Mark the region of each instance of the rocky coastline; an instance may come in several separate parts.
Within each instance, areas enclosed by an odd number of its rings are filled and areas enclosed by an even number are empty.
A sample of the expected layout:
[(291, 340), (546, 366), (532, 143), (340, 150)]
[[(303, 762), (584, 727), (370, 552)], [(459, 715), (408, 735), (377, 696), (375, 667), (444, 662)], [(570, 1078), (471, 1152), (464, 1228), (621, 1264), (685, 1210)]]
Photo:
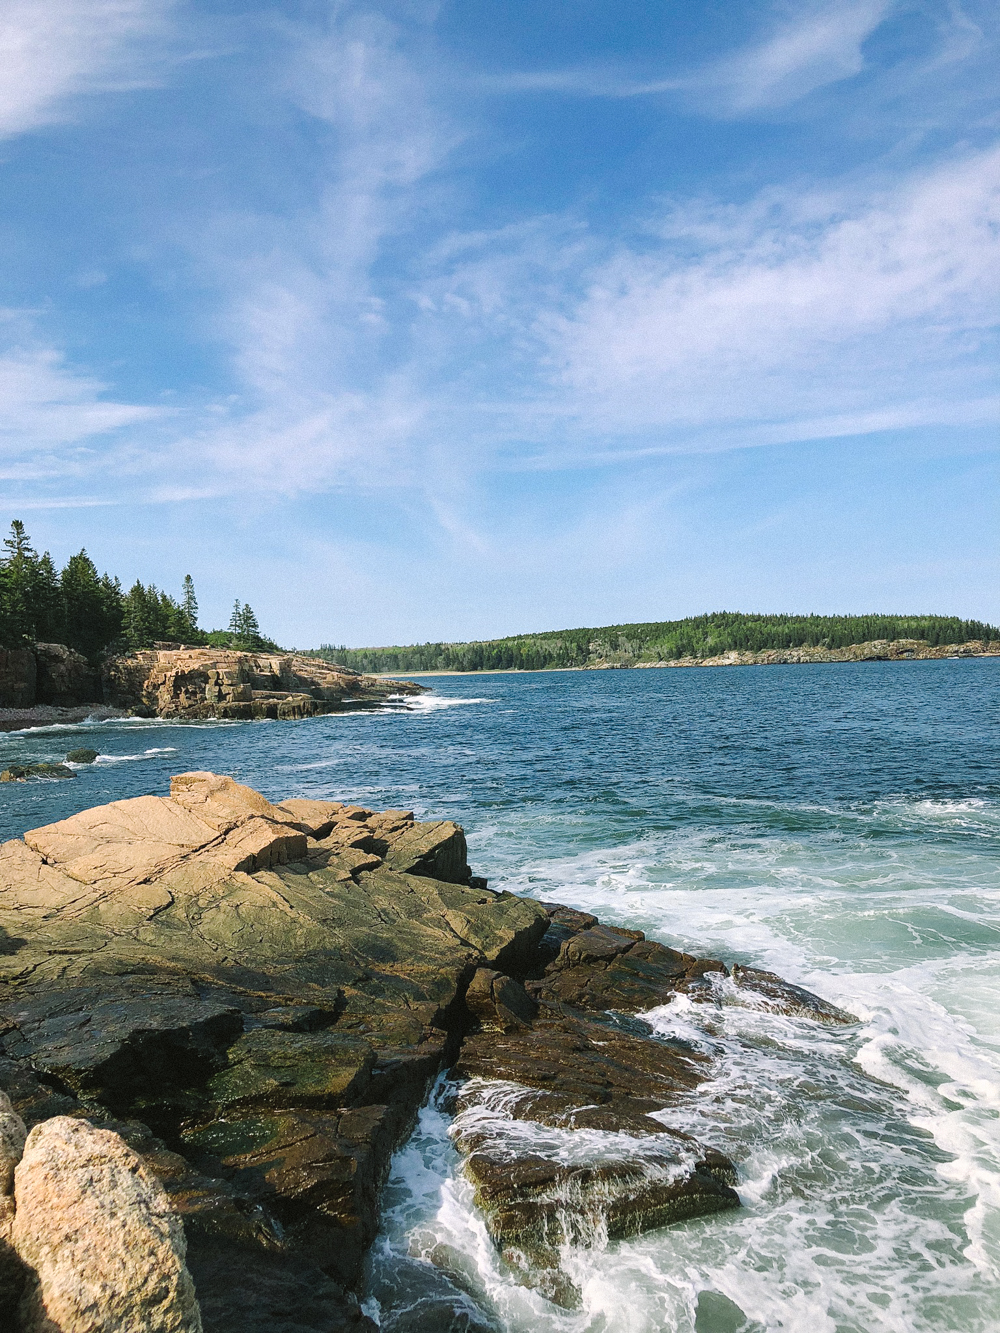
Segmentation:
[(410, 682), (377, 678), (312, 658), (290, 653), (256, 653), (162, 643), (148, 650), (107, 659), (98, 670), (64, 644), (36, 644), (16, 650), (0, 650), (0, 731), (128, 716), (186, 719), (289, 720), (379, 705), (394, 696), (419, 694), (427, 688)]
[(795, 665), (850, 662), (932, 660), (991, 656), (1000, 656), (1000, 644), (996, 641), (972, 641), (961, 644), (932, 645), (923, 640), (878, 640), (837, 648), (804, 646), (786, 649), (771, 649), (754, 652), (733, 650), (720, 655), (702, 658), (687, 657), (660, 661), (633, 661), (623, 664), (640, 668), (683, 667), (708, 667), (750, 665)]
[[(706, 1004), (739, 1003), (828, 1023), (851, 1022), (849, 1015), (770, 974), (689, 956), (567, 907), (492, 891), (469, 868), (463, 830), (452, 822), (420, 823), (407, 811), (378, 812), (334, 802), (290, 799), (277, 804), (223, 776), (189, 772), (173, 779), (170, 794), (114, 802), (31, 832), (0, 847), (0, 1321), (17, 1333), (101, 1333), (138, 1328), (185, 1333), (325, 1333), (376, 1328), (358, 1303), (364, 1257), (378, 1230), (380, 1193), (393, 1151), (404, 1141), (433, 1082), (449, 1070), (454, 1138), (491, 1235), (512, 1277), (570, 1308), (579, 1294), (559, 1264), (562, 1245), (634, 1233), (739, 1206), (736, 1167), (723, 1154), (670, 1126), (669, 1108), (712, 1074), (705, 1054), (658, 1038), (638, 1014), (681, 993)], [(598, 1146), (584, 1166), (568, 1165), (557, 1145), (583, 1128)]]

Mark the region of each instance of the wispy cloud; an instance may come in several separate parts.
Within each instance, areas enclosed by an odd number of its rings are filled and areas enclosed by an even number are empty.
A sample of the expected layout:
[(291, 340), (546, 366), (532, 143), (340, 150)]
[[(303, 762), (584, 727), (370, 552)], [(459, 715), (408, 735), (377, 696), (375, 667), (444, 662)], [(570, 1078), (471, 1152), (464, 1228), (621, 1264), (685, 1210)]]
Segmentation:
[(968, 420), (991, 394), (983, 345), (996, 318), (1000, 267), (1000, 152), (992, 151), (927, 171), (863, 201), (829, 193), (809, 199), (771, 194), (743, 209), (688, 209), (664, 221), (659, 243), (620, 252), (591, 273), (588, 292), (564, 312), (541, 313), (537, 326), (555, 366), (555, 399), (575, 423), (594, 432), (700, 432), (752, 431), (746, 441), (833, 434), (928, 421)]
[(52, 348), (12, 348), (0, 354), (0, 457), (16, 476), (19, 470), (40, 466), (38, 459), (58, 455), (65, 459), (78, 448), (117, 431), (162, 416), (162, 409), (118, 402), (105, 398), (108, 386), (67, 366), (61, 354)]
[(819, 88), (858, 75), (864, 66), (863, 44), (895, 6), (894, 0), (852, 0), (848, 2), (801, 8), (792, 20), (776, 27), (763, 41), (755, 42), (700, 71), (687, 86), (700, 99), (711, 99), (717, 108), (736, 114), (777, 107), (793, 102)]
[(144, 42), (165, 32), (165, 19), (175, 0), (6, 0), (0, 16), (0, 136), (11, 136), (66, 117), (73, 97), (141, 85), (149, 76), (140, 59)]
[[(897, 0), (848, 0), (840, 3), (800, 6), (793, 17), (772, 23), (766, 35), (699, 67), (675, 69), (660, 76), (641, 78), (625, 69), (605, 66), (482, 74), (476, 84), (485, 90), (508, 94), (547, 93), (594, 97), (629, 98), (673, 93), (711, 115), (739, 115), (777, 108), (795, 101), (824, 86), (853, 77), (864, 69), (863, 45), (896, 6)], [(959, 10), (949, 26), (969, 27)]]
[(459, 137), (431, 102), (426, 75), (406, 49), (405, 33), (383, 16), (348, 6), (335, 8), (322, 24), (281, 24), (276, 31), (288, 55), (271, 91), (311, 118), (319, 145), (312, 200), (289, 212), (218, 215), (209, 228), (198, 228), (196, 260), (221, 297), (213, 326), (229, 346), (242, 392), (189, 443), (194, 453), (234, 484), (270, 485), (286, 492), (337, 485), (363, 474), (373, 481), (388, 468), (407, 469), (406, 449), (418, 436), (425, 402), (410, 378), (404, 326), (374, 274), (385, 246), (412, 227), (422, 205), (422, 183), (440, 167)]

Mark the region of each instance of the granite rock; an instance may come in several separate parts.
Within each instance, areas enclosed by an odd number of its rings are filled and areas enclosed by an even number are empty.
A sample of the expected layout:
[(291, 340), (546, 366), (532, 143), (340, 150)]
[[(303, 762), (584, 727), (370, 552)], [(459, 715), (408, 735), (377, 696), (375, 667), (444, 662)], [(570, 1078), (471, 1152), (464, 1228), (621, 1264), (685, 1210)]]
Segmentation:
[(186, 1246), (183, 1227), (161, 1186), (139, 1157), (113, 1132), (96, 1128), (81, 1119), (55, 1117), (32, 1129), (16, 1172), (16, 1207), (10, 1241), (30, 1271), (19, 1311), (22, 1333), (113, 1333), (140, 1328), (146, 1333), (202, 1333), (202, 1324), (193, 1284), (185, 1263)]

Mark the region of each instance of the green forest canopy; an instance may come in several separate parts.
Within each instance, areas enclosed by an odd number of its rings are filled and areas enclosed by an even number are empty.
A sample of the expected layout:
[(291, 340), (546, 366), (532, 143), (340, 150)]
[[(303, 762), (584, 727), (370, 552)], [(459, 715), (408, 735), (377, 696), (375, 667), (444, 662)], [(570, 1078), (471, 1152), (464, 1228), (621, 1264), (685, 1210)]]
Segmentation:
[(278, 646), (262, 634), (250, 604), (235, 603), (228, 630), (205, 631), (198, 627), (198, 607), (192, 576), (185, 576), (180, 599), (138, 580), (125, 592), (118, 578), (99, 572), (85, 550), (71, 556), (62, 570), (58, 570), (49, 553), (37, 554), (21, 521), (14, 520), (0, 552), (0, 648), (16, 648), (32, 642), (63, 642), (94, 662), (110, 651), (133, 651), (163, 641), (257, 650), (276, 650)]
[(765, 615), (720, 612), (677, 620), (555, 631), (464, 643), (445, 643), (354, 649), (323, 645), (316, 655), (367, 672), (403, 673), (416, 671), (521, 669), (525, 670), (596, 665), (628, 665), (643, 661), (669, 661), (684, 657), (705, 658), (733, 650), (755, 651), (813, 646), (836, 648), (876, 640), (916, 639), (935, 645), (963, 643), (972, 640), (1000, 640), (1000, 628), (958, 617), (869, 615), (857, 616)]

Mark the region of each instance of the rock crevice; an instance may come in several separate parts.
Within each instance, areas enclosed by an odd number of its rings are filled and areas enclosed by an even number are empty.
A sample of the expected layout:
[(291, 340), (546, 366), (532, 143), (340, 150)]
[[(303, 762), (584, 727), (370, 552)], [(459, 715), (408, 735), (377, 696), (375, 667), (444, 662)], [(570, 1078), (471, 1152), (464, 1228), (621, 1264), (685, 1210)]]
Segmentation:
[[(515, 1276), (567, 1305), (576, 1295), (558, 1266), (561, 1248), (739, 1205), (730, 1161), (663, 1122), (664, 1109), (695, 1090), (710, 1068), (705, 1055), (660, 1041), (635, 1014), (682, 992), (712, 1004), (739, 996), (760, 1007), (836, 1022), (847, 1016), (773, 975), (693, 958), (571, 909), (493, 891), (469, 870), (464, 832), (451, 822), (418, 823), (411, 814), (300, 798), (275, 803), (226, 777), (193, 772), (174, 778), (169, 797), (145, 796), (84, 812), (0, 846), (0, 1090), (0, 1182), (50, 1179), (77, 1202), (45, 1232), (42, 1208), (0, 1193), (0, 1304), (21, 1333), (50, 1325), (74, 1333), (145, 1327), (188, 1333), (322, 1333), (373, 1328), (355, 1296), (392, 1153), (408, 1134), (430, 1085), (445, 1068), (455, 1080), (455, 1138), (493, 1238)], [(103, 1202), (127, 1197), (123, 1230), (146, 1265), (143, 1274), (109, 1268), (143, 1314), (90, 1323), (73, 1218), (109, 1228)], [(91, 1200), (77, 1187), (76, 1160), (102, 1161)]]

